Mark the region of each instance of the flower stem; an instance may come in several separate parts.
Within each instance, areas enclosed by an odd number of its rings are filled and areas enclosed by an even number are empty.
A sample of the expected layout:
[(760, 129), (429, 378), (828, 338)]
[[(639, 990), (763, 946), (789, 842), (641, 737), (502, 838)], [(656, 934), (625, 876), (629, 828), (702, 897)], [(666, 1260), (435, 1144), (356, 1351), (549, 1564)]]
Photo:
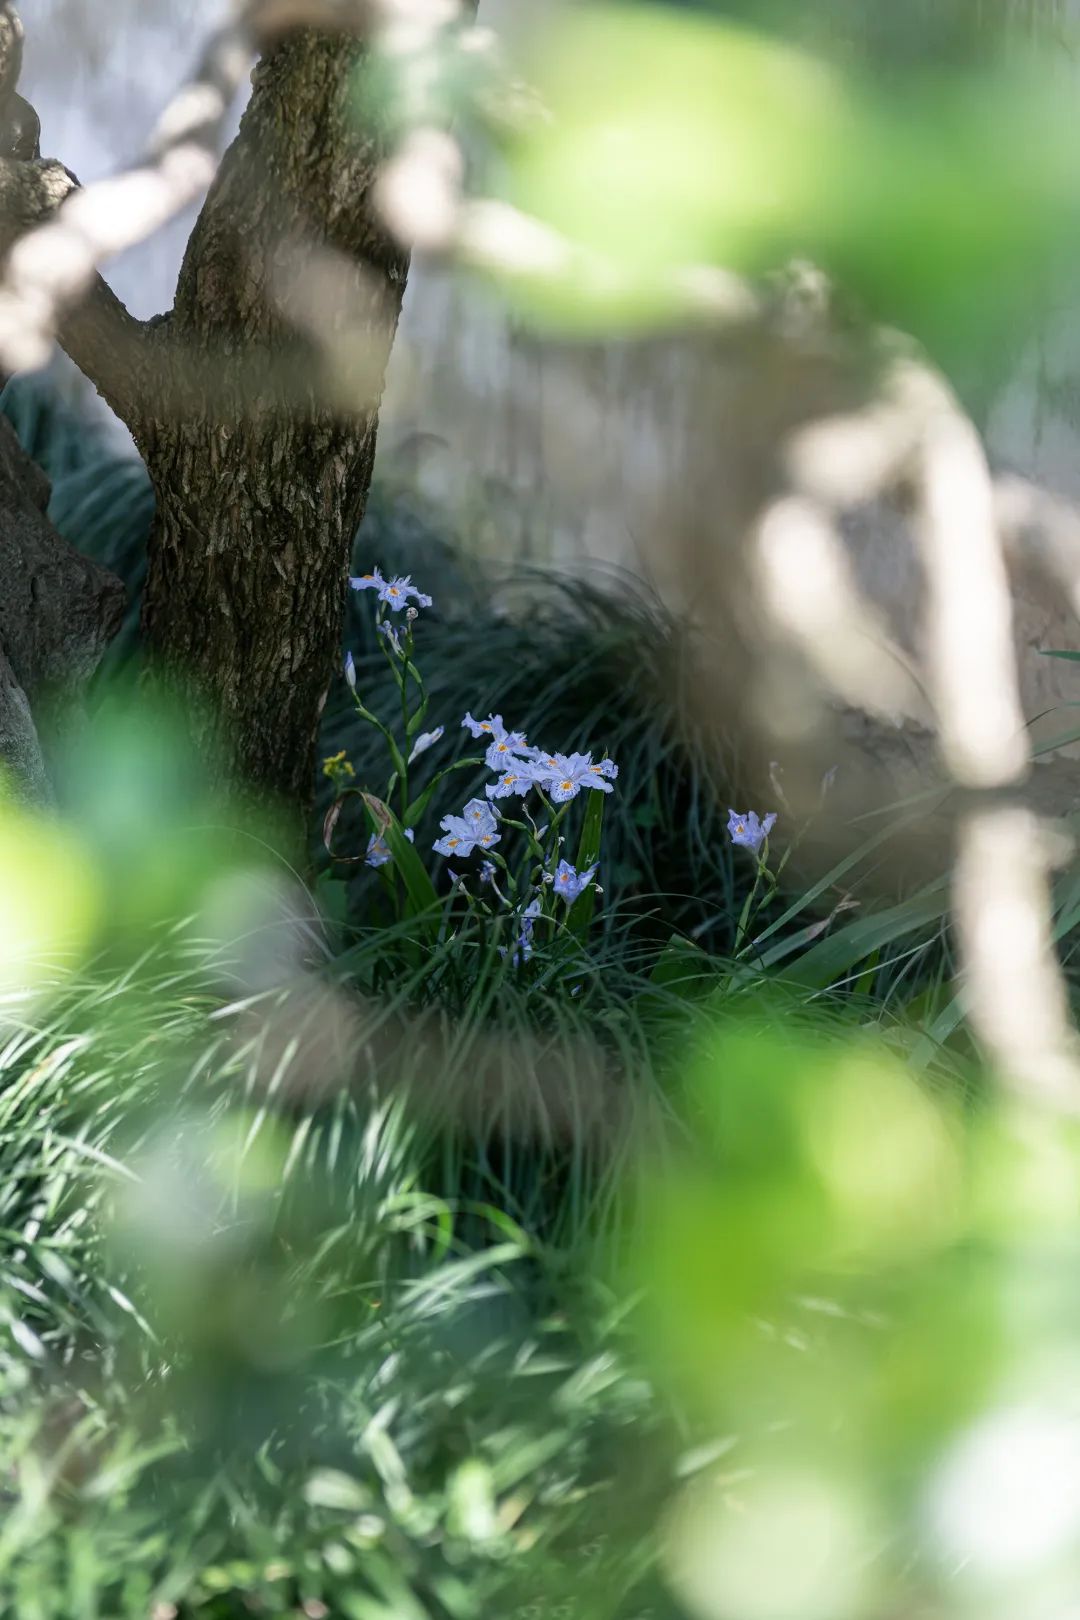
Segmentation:
[[(760, 849), (753, 885), (744, 903), (735, 935), (733, 953), (736, 960), (745, 953), (747, 936), (751, 919), (758, 909), (767, 904), (776, 892), (777, 880), (768, 867), (768, 842), (766, 838)], [(758, 905), (758, 897), (763, 878), (769, 882), (768, 891)]]

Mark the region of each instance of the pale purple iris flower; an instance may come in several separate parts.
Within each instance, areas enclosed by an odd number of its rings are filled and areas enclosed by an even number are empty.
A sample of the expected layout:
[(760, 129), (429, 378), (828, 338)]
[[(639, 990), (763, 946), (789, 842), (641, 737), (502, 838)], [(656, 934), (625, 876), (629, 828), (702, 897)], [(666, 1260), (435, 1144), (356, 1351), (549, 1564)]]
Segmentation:
[(379, 600), (387, 604), (393, 612), (399, 612), (407, 607), (411, 599), (415, 599), (419, 607), (431, 606), (432, 598), (421, 593), (411, 582), (411, 576), (395, 576), (392, 580), (384, 581), (379, 593)]
[(756, 812), (739, 813), (729, 809), (728, 831), (733, 845), (746, 848), (756, 853), (760, 850), (777, 819), (776, 813), (770, 813), (760, 819)]
[(486, 786), (485, 791), (488, 798), (492, 800), (506, 798), (512, 796), (525, 796), (534, 784), (534, 780), (528, 769), (515, 760), (511, 765), (503, 770), (495, 782)]
[(355, 663), (351, 650), (347, 652), (344, 663), (344, 677), (350, 690), (355, 691), (357, 682)]
[[(516, 967), (530, 959), (533, 951), (532, 937), (535, 921), (541, 915), (542, 904), (538, 895), (524, 909), (520, 916), (520, 931), (511, 958), (512, 964)], [(505, 957), (508, 953), (504, 946), (500, 952)]]
[(468, 729), (474, 739), (485, 737), (491, 740), (496, 740), (505, 736), (506, 732), (501, 715), (489, 715), (486, 720), (478, 720), (467, 712), (462, 722), (462, 727)]
[[(383, 836), (373, 834), (369, 839), (364, 863), (373, 868), (380, 867), (388, 863), (392, 858), (392, 854)], [(405, 836), (411, 844), (414, 840), (414, 830), (405, 828)]]
[(576, 798), (583, 788), (598, 789), (610, 794), (612, 788), (606, 767), (613, 771), (617, 768), (605, 760), (601, 766), (594, 766), (590, 754), (574, 753), (568, 756), (556, 753), (548, 756), (540, 756), (531, 766), (534, 781), (557, 803), (564, 803)]
[(483, 800), (477, 798), (469, 801), (464, 807), (463, 816), (464, 820), (478, 833), (494, 832), (497, 827), (496, 817), (490, 806)]
[(570, 863), (564, 859), (559, 862), (553, 880), (554, 891), (561, 895), (568, 905), (577, 900), (593, 881), (597, 868), (596, 864), (580, 872)]
[(492, 771), (500, 771), (526, 757), (526, 739), (524, 733), (504, 731), (499, 735), (494, 735), (485, 753), (485, 763)]
[(494, 814), (484, 800), (473, 799), (467, 804), (461, 816), (447, 815), (440, 823), (444, 836), (433, 844), (433, 848), (436, 852), (447, 856), (466, 857), (478, 846), (485, 848), (493, 847), (500, 839)]
[(444, 726), (439, 726), (430, 732), (422, 732), (416, 739), (407, 760), (410, 765), (420, 756), (441, 739), (444, 733)]
[(413, 600), (420, 609), (432, 606), (432, 597), (421, 592), (412, 584), (411, 576), (396, 576), (389, 580), (385, 579), (378, 568), (373, 568), (371, 572), (358, 576), (349, 576), (349, 586), (358, 591), (373, 589), (377, 591), (379, 600), (385, 603), (395, 612), (399, 612)]

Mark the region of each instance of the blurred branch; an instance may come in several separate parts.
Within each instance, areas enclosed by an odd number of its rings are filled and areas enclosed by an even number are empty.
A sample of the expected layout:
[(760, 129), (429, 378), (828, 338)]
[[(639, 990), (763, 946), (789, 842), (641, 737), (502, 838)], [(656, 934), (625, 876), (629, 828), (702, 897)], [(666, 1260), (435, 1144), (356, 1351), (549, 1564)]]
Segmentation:
[(986, 458), (975, 427), (961, 411), (943, 379), (925, 365), (911, 364), (899, 367), (895, 388), (922, 426), (915, 476), (921, 514), (914, 528), (927, 590), (926, 623), (929, 675), (939, 720), (940, 746), (951, 776), (962, 787), (999, 788), (1021, 782), (1031, 760), (1017, 676), (1011, 596), (995, 514), (992, 484)]
[(1052, 945), (1049, 873), (1054, 851), (1035, 814), (1018, 801), (1032, 759), (1020, 696), (1006, 553), (1049, 574), (1080, 606), (1080, 516), (1020, 479), (993, 480), (979, 436), (942, 377), (923, 360), (885, 337), (876, 387), (864, 410), (815, 420), (794, 432), (780, 461), (801, 499), (767, 507), (757, 538), (758, 550), (785, 512), (795, 523), (763, 593), (774, 621), (802, 643), (812, 664), (837, 697), (874, 707), (873, 660), (859, 659), (874, 613), (837, 566), (842, 554), (831, 516), (907, 485), (918, 501), (914, 530), (925, 594), (925, 658), (941, 758), (954, 784), (963, 791), (957, 825), (953, 901), (967, 1009), (973, 1026), (1008, 1083), (1026, 1096), (1080, 1110), (1080, 1045), (1070, 1020), (1064, 982)]
[[(815, 395), (805, 380), (794, 427), (767, 413), (763, 430), (774, 437), (748, 509), (749, 521), (731, 540), (748, 548), (750, 599), (736, 593), (730, 612), (747, 623), (758, 610), (765, 620), (748, 685), (757, 724), (774, 737), (815, 724), (823, 705), (838, 700), (864, 713), (917, 712), (919, 672), (891, 642), (875, 606), (860, 589), (843, 539), (842, 520), (902, 493), (908, 497), (924, 602), (920, 627), (931, 724), (943, 764), (958, 793), (953, 905), (964, 997), (971, 1025), (1007, 1084), (1029, 1098), (1080, 1110), (1080, 1050), (1052, 940), (1050, 870), (1058, 853), (1035, 813), (1021, 802), (1032, 758), (1021, 698), (1008, 566), (1035, 568), (1080, 606), (1080, 514), (1019, 479), (993, 479), (980, 438), (946, 383), (911, 344), (890, 333), (868, 333), (858, 346), (829, 345), (830, 323), (825, 311), (818, 332), (808, 331), (807, 353), (834, 353)], [(777, 329), (775, 343), (797, 355), (802, 345)], [(830, 403), (851, 395), (851, 378), (862, 379), (847, 409)], [(730, 583), (738, 568), (727, 558), (718, 576)], [(793, 375), (780, 367), (773, 391)], [(820, 684), (815, 708), (808, 673)]]
[[(443, 27), (459, 14), (456, 0), (250, 0), (208, 41), (195, 72), (164, 111), (142, 159), (128, 171), (82, 188), (57, 164), (48, 165), (37, 192), (14, 173), (8, 177), (15, 208), (1, 207), (16, 236), (0, 286), (0, 369), (34, 369), (47, 361), (57, 338), (128, 423), (147, 399), (135, 400), (143, 370), (138, 349), (149, 328), (133, 319), (98, 277), (105, 261), (141, 243), (210, 189), (217, 173), (224, 123), (254, 56), (275, 46), (286, 34), (303, 28), (357, 35), (377, 31), (415, 46), (414, 32)], [(0, 13), (0, 93), (17, 79), (23, 30), (9, 0)], [(38, 206), (27, 206), (32, 190)]]
[(833, 510), (803, 495), (786, 492), (766, 508), (751, 540), (758, 587), (772, 623), (801, 649), (825, 686), (846, 702), (892, 717), (920, 703), (920, 690), (904, 653), (892, 640), (882, 619), (859, 593)]
[[(214, 179), (224, 124), (256, 50), (269, 46), (287, 29), (305, 26), (356, 30), (374, 9), (358, 0), (254, 0), (209, 40), (195, 73), (165, 109), (142, 160), (126, 172), (81, 189), (59, 164), (45, 165), (37, 177), (18, 173), (25, 165), (10, 165), (1, 210), (17, 233), (0, 287), (0, 365), (10, 370), (32, 369), (46, 362), (57, 337), (121, 415), (130, 416), (130, 388), (137, 345), (147, 329), (131, 318), (97, 275), (103, 262), (140, 243), (205, 193)], [(21, 60), (22, 26), (9, 2), (0, 15), (0, 93), (14, 86)]]
[[(452, 259), (476, 269), (512, 276), (577, 275), (585, 282), (599, 284), (611, 278), (612, 268), (547, 224), (497, 198), (467, 198), (464, 193), (465, 161), (456, 139), (444, 129), (422, 125), (413, 129), (384, 167), (378, 187), (377, 203), (391, 232), (409, 248)], [(673, 273), (672, 290), (687, 314), (704, 316), (717, 325), (747, 325), (760, 319), (768, 310), (768, 301), (750, 281), (718, 266), (687, 264)]]
[(1052, 854), (1045, 832), (1033, 811), (1021, 805), (982, 803), (963, 811), (959, 822), (952, 894), (955, 925), (961, 950), (967, 1008), (971, 1023), (1006, 1080), (1020, 1095), (1074, 1113), (1080, 1112), (1080, 1046), (1071, 1023), (1064, 979), (1055, 954), (1051, 926), (1051, 899), (1048, 877)]
[(995, 513), (1010, 566), (1019, 573), (1031, 572), (1056, 590), (1064, 590), (1073, 613), (1080, 619), (1080, 511), (1068, 501), (1017, 475), (1009, 474), (997, 477), (994, 486)]
[[(62, 344), (115, 410), (123, 415), (130, 399), (133, 375), (142, 355), (143, 324), (134, 319), (104, 281), (94, 273), (79, 300), (66, 310), (55, 310), (51, 280), (60, 267), (53, 265), (46, 276), (25, 288), (25, 304), (36, 312), (36, 318), (49, 324), (59, 312)], [(49, 161), (23, 161), (0, 156), (0, 247), (7, 247), (50, 221), (61, 204), (77, 190), (77, 182), (61, 164)], [(17, 357), (0, 348), (0, 367), (5, 373), (17, 368)]]
[[(916, 527), (927, 593), (927, 654), (944, 761), (958, 786), (984, 791), (959, 812), (953, 892), (955, 919), (970, 1019), (1009, 1083), (1027, 1096), (1080, 1110), (1080, 1045), (1070, 1020), (1064, 982), (1053, 950), (1049, 882), (1051, 850), (1034, 812), (1010, 800), (1030, 768), (1030, 744), (1020, 700), (1010, 592), (990, 470), (975, 427), (960, 410), (945, 382), (926, 366), (907, 367), (900, 387), (924, 422), (917, 477), (921, 509)], [(1006, 794), (1005, 803), (984, 796)]]
[[(468, 1130), (539, 1152), (555, 1144), (594, 1149), (615, 1156), (620, 1143), (648, 1125), (658, 1140), (660, 1126), (649, 1099), (634, 1096), (620, 1081), (617, 1066), (600, 1045), (583, 1034), (535, 1036), (494, 1029), (471, 1033), (467, 1063), (460, 1060), (461, 1024), (435, 1011), (414, 1011), (403, 1017), (309, 971), (288, 971), (283, 952), (279, 985), (237, 1003), (225, 1015), (233, 1025), (236, 1044), (246, 1052), (253, 1085), (289, 1105), (311, 1107), (345, 1089), (375, 1098), (407, 1097), (414, 1118), (431, 1128)], [(443, 1085), (431, 1087), (430, 1076), (443, 1076)]]
[[(0, 290), (0, 363), (15, 371), (44, 365), (67, 316), (66, 334), (85, 360), (92, 379), (122, 403), (123, 390), (108, 380), (108, 364), (97, 336), (103, 324), (117, 323), (117, 307), (105, 299), (95, 281), (102, 262), (141, 242), (206, 191), (216, 171), (218, 149), (224, 122), (251, 59), (244, 24), (234, 22), (221, 29), (209, 42), (193, 79), (180, 91), (161, 118), (144, 158), (129, 171), (78, 190), (70, 175), (53, 202), (53, 214), (21, 235), (11, 250)], [(93, 309), (88, 320), (73, 319), (72, 311), (89, 292)], [(54, 177), (65, 172), (56, 165), (45, 166)], [(138, 325), (133, 322), (126, 335), (133, 339)], [(106, 376), (97, 374), (105, 360)]]

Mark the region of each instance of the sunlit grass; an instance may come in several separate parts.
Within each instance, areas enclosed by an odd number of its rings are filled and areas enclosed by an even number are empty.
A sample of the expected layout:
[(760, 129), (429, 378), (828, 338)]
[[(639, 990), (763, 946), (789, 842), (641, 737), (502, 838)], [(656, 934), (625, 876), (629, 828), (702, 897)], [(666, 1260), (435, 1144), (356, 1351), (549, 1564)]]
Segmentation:
[(243, 1012), (210, 995), (205, 949), (170, 938), (130, 976), (92, 970), (60, 991), (46, 1019), (24, 1021), (0, 1052), (0, 1292), (8, 1342), (0, 1351), (0, 1453), (10, 1499), (0, 1543), (0, 1612), (64, 1616), (94, 1612), (145, 1617), (152, 1603), (181, 1602), (184, 1614), (233, 1614), (258, 1597), (274, 1611), (309, 1598), (342, 1613), (488, 1614), (553, 1588), (594, 1583), (605, 1614), (642, 1568), (611, 1543), (612, 1513), (632, 1519), (641, 1509), (613, 1492), (602, 1454), (628, 1422), (654, 1433), (660, 1416), (644, 1383), (614, 1375), (611, 1355), (622, 1336), (595, 1282), (576, 1281), (505, 1210), (425, 1191), (430, 1146), (395, 1097), (373, 1098), (364, 1086), (305, 1104), (304, 1094), (267, 1099), (259, 1044), (272, 1014), (264, 1003), (249, 1038), (235, 1027)]

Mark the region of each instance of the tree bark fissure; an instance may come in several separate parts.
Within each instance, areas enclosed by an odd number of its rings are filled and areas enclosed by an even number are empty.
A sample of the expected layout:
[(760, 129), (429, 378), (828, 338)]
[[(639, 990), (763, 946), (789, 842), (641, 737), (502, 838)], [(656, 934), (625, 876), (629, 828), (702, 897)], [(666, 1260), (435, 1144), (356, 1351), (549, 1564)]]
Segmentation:
[[(309, 797), (319, 717), (337, 660), (351, 541), (363, 512), (373, 464), (378, 402), (404, 288), (407, 259), (377, 225), (370, 195), (385, 146), (379, 133), (359, 131), (352, 93), (363, 50), (354, 39), (303, 31), (286, 38), (262, 60), (237, 140), (225, 157), (187, 249), (172, 316), (149, 334), (167, 378), (160, 398), (169, 406), (129, 420), (158, 495), (143, 613), (144, 636), (156, 665), (204, 697), (197, 724), (228, 774), (301, 804)], [(334, 296), (318, 300), (329, 277)]]

